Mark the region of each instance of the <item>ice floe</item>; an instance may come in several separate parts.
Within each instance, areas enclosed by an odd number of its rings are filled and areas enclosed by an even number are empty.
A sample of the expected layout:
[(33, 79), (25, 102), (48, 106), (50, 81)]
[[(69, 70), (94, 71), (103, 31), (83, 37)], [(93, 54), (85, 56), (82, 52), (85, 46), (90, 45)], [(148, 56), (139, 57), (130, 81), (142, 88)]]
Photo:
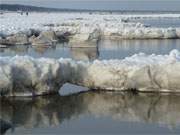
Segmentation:
[(179, 84), (180, 76), (180, 52), (177, 50), (173, 50), (167, 55), (147, 55), (143, 53), (136, 54), (130, 57), (120, 60), (96, 60), (92, 62), (75, 61), (70, 59), (54, 59), (42, 58), (36, 59), (29, 56), (2, 57), (0, 57), (0, 90), (1, 96), (31, 96), (47, 94), (58, 92), (62, 85), (66, 83), (70, 83), (79, 85), (94, 89), (115, 90), (136, 90), (150, 92), (148, 91), (163, 92), (180, 92), (180, 82)]

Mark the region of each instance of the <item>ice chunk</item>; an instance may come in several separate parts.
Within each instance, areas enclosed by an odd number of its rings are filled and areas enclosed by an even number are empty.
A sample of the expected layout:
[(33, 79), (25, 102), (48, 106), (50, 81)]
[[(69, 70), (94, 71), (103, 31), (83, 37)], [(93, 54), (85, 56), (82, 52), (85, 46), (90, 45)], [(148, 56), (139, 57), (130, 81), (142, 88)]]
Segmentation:
[(43, 58), (37, 59), (27, 56), (4, 57), (0, 57), (0, 91), (1, 95), (11, 96), (38, 95), (48, 94), (53, 92), (57, 92), (64, 83), (70, 83), (88, 87), (88, 88), (110, 90), (126, 90), (135, 89), (141, 91), (145, 91), (176, 92), (180, 92), (180, 82), (179, 84), (180, 76), (180, 52), (177, 50), (172, 50), (169, 55), (147, 55), (143, 53), (136, 54), (130, 57), (120, 60), (96, 60), (92, 62), (74, 61), (70, 59), (64, 59), (62, 58), (58, 60), (52, 59)]

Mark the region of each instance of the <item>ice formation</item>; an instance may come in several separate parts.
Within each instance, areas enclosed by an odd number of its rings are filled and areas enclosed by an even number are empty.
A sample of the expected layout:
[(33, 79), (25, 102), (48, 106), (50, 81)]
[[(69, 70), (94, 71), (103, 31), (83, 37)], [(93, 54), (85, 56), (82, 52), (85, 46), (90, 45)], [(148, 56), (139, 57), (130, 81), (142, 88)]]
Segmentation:
[(133, 22), (133, 20), (142, 19), (152, 19), (168, 18), (170, 19), (175, 18), (179, 20), (180, 14), (145, 14), (135, 15), (111, 14), (113, 15), (107, 14), (101, 14), (96, 13), (91, 15), (87, 13), (32, 13), (28, 16), (22, 16), (16, 13), (6, 13), (1, 15), (0, 19), (1, 25), (0, 24), (1, 34), (6, 35), (13, 34), (20, 32), (24, 32), (29, 35), (30, 29), (34, 29), (42, 31), (51, 30), (61, 32), (63, 33), (68, 32), (72, 34), (74, 40), (88, 40), (89, 38), (96, 39), (100, 37), (121, 38), (129, 38), (127, 39), (140, 38), (180, 38), (180, 28), (163, 28), (147, 27), (143, 24)]
[(169, 55), (157, 55), (153, 54), (148, 56), (148, 55), (142, 53), (131, 56), (121, 60), (102, 60), (104, 61), (96, 60), (92, 62), (74, 61), (70, 59), (55, 59), (41, 58), (37, 59), (27, 56), (4, 57), (0, 57), (0, 90), (1, 96), (31, 96), (47, 94), (57, 92), (60, 88), (66, 82), (83, 86), (94, 89), (115, 90), (124, 90), (135, 89), (141, 91), (180, 92), (180, 82), (179, 84), (180, 76), (180, 52), (177, 50), (172, 50)]

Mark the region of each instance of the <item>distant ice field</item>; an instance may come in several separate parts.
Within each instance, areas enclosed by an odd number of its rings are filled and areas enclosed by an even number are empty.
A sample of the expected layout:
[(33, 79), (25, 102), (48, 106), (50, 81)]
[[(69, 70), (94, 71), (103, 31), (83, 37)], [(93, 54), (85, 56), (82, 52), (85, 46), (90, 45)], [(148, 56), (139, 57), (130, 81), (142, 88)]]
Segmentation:
[[(34, 12), (30, 13), (27, 17), (24, 13), (24, 15), (20, 15), (20, 13), (10, 12), (12, 13), (5, 13), (0, 15), (0, 20), (1, 24), (0, 26), (1, 34), (9, 34), (16, 33), (22, 31), (27, 31), (30, 29), (48, 30), (51, 29), (58, 31), (65, 30), (65, 29), (72, 32), (77, 32), (77, 26), (84, 29), (85, 32), (86, 30), (82, 27), (87, 26), (91, 26), (91, 28), (96, 28), (97, 26), (101, 28), (101, 31), (103, 31), (105, 35), (116, 32), (121, 33), (126, 33), (126, 31), (130, 31), (132, 30), (136, 35), (138, 30), (142, 31), (144, 34), (148, 34), (148, 32), (152, 33), (150, 36), (154, 35), (160, 32), (169, 34), (169, 30), (171, 34), (175, 31), (174, 30), (158, 29), (155, 27), (162, 28), (178, 28), (180, 27), (180, 14), (176, 13), (176, 14), (169, 13), (169, 14), (156, 13), (148, 14), (121, 14), (99, 13), (83, 13), (85, 12), (79, 13), (43, 13), (38, 13)], [(176, 29), (176, 34), (179, 35), (179, 29), (178, 30)], [(115, 29), (119, 29), (117, 28), (121, 28), (121, 30), (115, 31)], [(152, 26), (149, 28), (143, 27), (145, 26)], [(138, 24), (136, 24), (132, 23), (134, 22)], [(54, 25), (52, 28), (52, 24)], [(111, 29), (113, 30), (108, 30)]]

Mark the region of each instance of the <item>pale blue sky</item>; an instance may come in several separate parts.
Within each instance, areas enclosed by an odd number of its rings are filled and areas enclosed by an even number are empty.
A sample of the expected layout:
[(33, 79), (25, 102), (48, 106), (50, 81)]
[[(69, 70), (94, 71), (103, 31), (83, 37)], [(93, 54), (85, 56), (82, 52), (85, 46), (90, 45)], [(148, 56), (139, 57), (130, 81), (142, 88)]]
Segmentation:
[(0, 0), (2, 2), (0, 3), (17, 4), (21, 4), (39, 6), (49, 7), (62, 8), (81, 9), (97, 9), (116, 10), (167, 10), (171, 11), (175, 10), (176, 11), (180, 11), (180, 0)]

